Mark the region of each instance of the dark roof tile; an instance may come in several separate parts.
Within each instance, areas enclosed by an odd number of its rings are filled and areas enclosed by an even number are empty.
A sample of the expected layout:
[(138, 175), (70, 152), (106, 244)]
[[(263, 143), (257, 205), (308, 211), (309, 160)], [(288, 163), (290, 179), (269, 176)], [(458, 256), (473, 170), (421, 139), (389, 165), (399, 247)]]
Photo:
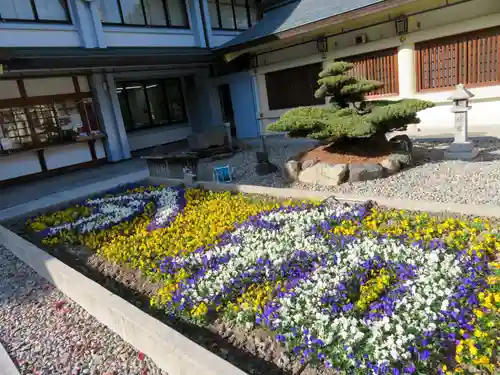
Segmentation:
[(255, 26), (244, 32), (227, 43), (219, 47), (223, 49), (228, 47), (246, 43), (253, 41), (282, 32), (311, 23), (330, 17), (338, 15), (361, 8), (381, 2), (386, 0), (298, 0), (267, 12), (262, 20)]

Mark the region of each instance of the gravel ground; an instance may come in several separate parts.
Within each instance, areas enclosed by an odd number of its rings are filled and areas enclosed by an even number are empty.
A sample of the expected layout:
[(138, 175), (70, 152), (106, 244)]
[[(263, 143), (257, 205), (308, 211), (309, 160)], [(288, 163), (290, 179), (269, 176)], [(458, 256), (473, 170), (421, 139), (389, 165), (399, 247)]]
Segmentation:
[[(255, 152), (261, 150), (258, 147), (253, 149), (249, 149), (236, 153), (233, 158), (209, 162), (202, 162), (199, 168), (201, 180), (212, 180), (213, 178), (211, 174), (214, 167), (224, 166), (228, 164), (235, 169), (234, 174), (234, 181), (238, 183), (247, 184), (282, 187), (287, 184), (281, 172), (274, 173), (266, 176), (257, 176), (255, 172), (255, 166), (257, 162)], [(298, 153), (312, 148), (313, 144), (309, 143), (301, 144), (294, 144), (278, 143), (270, 141), (267, 142), (270, 161), (281, 169), (287, 160)]]
[(166, 373), (157, 368), (149, 358), (145, 357), (100, 323), (79, 306), (53, 287), (49, 282), (39, 276), (30, 268), (20, 261), (6, 249), (0, 246), (0, 341), (19, 368), (21, 374), (54, 375), (79, 375), (83, 374), (100, 375), (165, 375)]
[[(314, 186), (297, 183), (290, 184), (285, 181), (280, 172), (264, 177), (257, 176), (254, 171), (256, 162), (255, 150), (250, 150), (239, 153), (231, 159), (231, 165), (236, 168), (236, 174), (235, 182), (247, 184), (280, 187), (286, 187), (291, 186), (302, 189), (312, 189), (365, 196), (375, 197), (380, 196), (398, 199), (424, 200), (470, 204), (500, 204), (500, 140), (493, 137), (475, 142), (480, 151), (479, 156), (472, 162), (443, 160), (443, 154), (449, 142), (441, 141), (432, 142), (414, 141), (414, 158), (417, 165), (387, 178), (350, 184), (346, 183), (336, 187)], [(309, 149), (308, 145), (270, 145), (269, 150), (271, 161), (281, 168), (288, 159), (300, 152)], [(204, 164), (209, 168), (227, 163), (223, 161)]]

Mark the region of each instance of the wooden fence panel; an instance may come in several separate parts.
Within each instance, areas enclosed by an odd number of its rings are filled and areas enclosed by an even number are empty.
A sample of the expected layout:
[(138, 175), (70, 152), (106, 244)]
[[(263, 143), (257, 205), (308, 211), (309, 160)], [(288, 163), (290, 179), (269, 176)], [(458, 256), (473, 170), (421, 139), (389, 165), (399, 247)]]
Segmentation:
[(416, 49), (417, 90), (441, 90), (449, 88), (461, 83), (471, 86), (482, 86), (500, 84), (500, 27), (489, 29), (418, 43)]
[(353, 63), (354, 67), (350, 74), (355, 77), (379, 81), (383, 83), (384, 85), (381, 89), (369, 94), (370, 96), (385, 95), (398, 95), (399, 91), (397, 50), (396, 48), (360, 55), (341, 58), (339, 60)]

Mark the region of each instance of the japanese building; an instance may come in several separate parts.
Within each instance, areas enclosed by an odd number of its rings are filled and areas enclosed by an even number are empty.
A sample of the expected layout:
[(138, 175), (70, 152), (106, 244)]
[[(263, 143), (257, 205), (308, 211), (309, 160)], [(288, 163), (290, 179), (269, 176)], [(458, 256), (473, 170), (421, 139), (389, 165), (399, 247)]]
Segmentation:
[(420, 113), (421, 124), (410, 128), (409, 133), (432, 134), (453, 133), (453, 115), (450, 111), (452, 104), (448, 98), (457, 84), (462, 83), (475, 94), (469, 114), (469, 126), (472, 131), (498, 136), (500, 132), (500, 0), (357, 0), (347, 1), (325, 0), (303, 0), (299, 1), (271, 1), (263, 18), (255, 27), (238, 36), (223, 46), (222, 50), (228, 61), (243, 55), (251, 55), (252, 71), (258, 93), (258, 117), (260, 130), (264, 133), (268, 125), (277, 119), (288, 109), (293, 107), (326, 104), (314, 98), (317, 76), (324, 66), (334, 60), (350, 61), (356, 66), (353, 73), (385, 83), (384, 87), (369, 97), (396, 100), (402, 98), (416, 98), (436, 102), (436, 107)]

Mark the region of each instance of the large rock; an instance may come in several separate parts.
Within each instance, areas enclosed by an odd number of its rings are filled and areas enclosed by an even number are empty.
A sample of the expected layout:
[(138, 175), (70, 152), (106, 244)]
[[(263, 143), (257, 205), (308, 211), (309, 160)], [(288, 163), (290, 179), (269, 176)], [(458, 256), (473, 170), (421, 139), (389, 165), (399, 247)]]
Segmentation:
[(396, 152), (403, 152), (407, 153), (412, 154), (413, 150), (413, 144), (411, 140), (408, 135), (404, 134), (400, 134), (393, 137), (388, 141), (391, 146), (391, 149)]
[(301, 166), (302, 170), (304, 170), (312, 167), (316, 165), (319, 161), (316, 159), (308, 159), (303, 161)]
[(298, 179), (299, 174), (301, 170), (300, 162), (292, 159), (286, 162), (284, 168), (284, 174), (285, 178), (294, 181)]
[(201, 150), (209, 148), (209, 147), (222, 146), (225, 144), (226, 133), (224, 128), (218, 128), (202, 133), (193, 133), (188, 136), (188, 144), (191, 150)]
[(413, 165), (413, 160), (411, 154), (404, 152), (394, 152), (387, 158), (394, 161), (398, 163), (399, 164), (401, 169), (409, 167)]
[(349, 182), (356, 182), (370, 180), (384, 177), (384, 168), (379, 164), (351, 164), (349, 168)]
[(332, 165), (324, 163), (318, 163), (308, 168), (303, 170), (299, 173), (298, 180), (303, 183), (316, 184), (330, 186), (335, 186), (339, 185), (345, 181), (345, 177), (349, 167), (345, 164), (340, 164)]
[(398, 161), (390, 158), (386, 158), (388, 159), (383, 160), (380, 164), (385, 170), (387, 174), (391, 175), (397, 173), (401, 169), (400, 164)]

